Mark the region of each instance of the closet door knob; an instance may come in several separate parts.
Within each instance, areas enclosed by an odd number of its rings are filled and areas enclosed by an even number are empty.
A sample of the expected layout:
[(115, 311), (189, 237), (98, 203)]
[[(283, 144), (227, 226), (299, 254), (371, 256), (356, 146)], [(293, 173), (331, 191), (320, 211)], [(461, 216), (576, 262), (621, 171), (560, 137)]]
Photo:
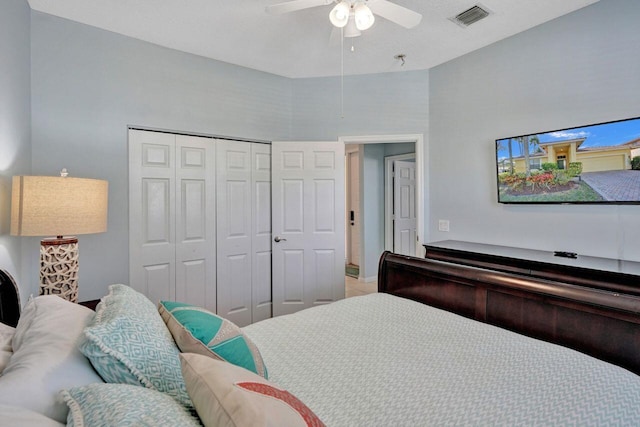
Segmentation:
[(288, 239), (284, 238), (281, 238), (278, 236), (277, 235), (274, 239), (275, 242), (285, 241)]

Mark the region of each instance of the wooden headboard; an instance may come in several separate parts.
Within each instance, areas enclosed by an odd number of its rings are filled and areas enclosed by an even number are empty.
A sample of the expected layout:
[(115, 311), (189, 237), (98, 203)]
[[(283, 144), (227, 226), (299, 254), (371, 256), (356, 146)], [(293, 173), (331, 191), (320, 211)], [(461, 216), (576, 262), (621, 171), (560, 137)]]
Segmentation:
[(623, 367), (640, 375), (640, 296), (613, 292), (523, 276), (515, 274), (399, 255), (385, 252), (380, 259), (378, 277), (378, 291), (407, 298), (536, 338), (568, 347)]
[(20, 315), (20, 303), (18, 289), (16, 283), (9, 273), (4, 270), (0, 269), (0, 322), (1, 322), (13, 327), (17, 325)]

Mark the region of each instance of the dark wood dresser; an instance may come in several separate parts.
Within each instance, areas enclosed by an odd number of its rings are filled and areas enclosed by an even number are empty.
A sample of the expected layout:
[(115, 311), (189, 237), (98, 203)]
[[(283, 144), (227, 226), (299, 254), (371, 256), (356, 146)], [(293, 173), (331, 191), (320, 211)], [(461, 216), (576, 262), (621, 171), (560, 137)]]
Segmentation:
[(580, 255), (578, 252), (575, 258), (558, 256), (552, 251), (545, 251), (469, 242), (447, 240), (425, 244), (425, 258), (505, 272), (514, 273), (527, 276), (617, 292), (640, 295), (640, 262)]

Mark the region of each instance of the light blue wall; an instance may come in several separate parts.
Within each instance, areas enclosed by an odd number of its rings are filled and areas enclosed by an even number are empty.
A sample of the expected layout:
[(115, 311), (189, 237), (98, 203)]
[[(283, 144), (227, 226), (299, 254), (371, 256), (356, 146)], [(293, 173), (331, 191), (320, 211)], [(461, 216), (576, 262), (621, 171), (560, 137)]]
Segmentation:
[(428, 129), (429, 87), (429, 71), (419, 71), (351, 76), (344, 77), (344, 116), (341, 115), (340, 77), (299, 79), (293, 80), (292, 140), (336, 140), (339, 136), (405, 134), (426, 134)]
[[(291, 83), (289, 79), (165, 48), (42, 13), (32, 12), (32, 124), (33, 174), (55, 175), (65, 166), (73, 176), (107, 179), (110, 185), (108, 232), (101, 234), (80, 236), (79, 299), (84, 300), (102, 297), (109, 283), (128, 283), (128, 192), (127, 125), (133, 125), (201, 133), (267, 140), (289, 138), (291, 118)], [(37, 272), (37, 252), (31, 254), (30, 263)]]
[[(29, 174), (31, 170), (30, 101), (30, 8), (25, 0), (3, 0), (0, 4), (0, 268), (7, 270), (20, 285), (21, 296), (24, 301), (32, 290), (29, 284), (31, 280), (28, 270), (24, 268), (21, 258), (23, 242), (33, 240), (10, 236), (10, 208), (11, 176), (22, 174)], [(35, 251), (39, 250), (39, 244), (35, 240)]]
[[(431, 240), (454, 239), (551, 250), (567, 250), (589, 255), (640, 260), (640, 226), (640, 206), (595, 206), (591, 205), (511, 206), (497, 204), (494, 139), (640, 116), (640, 32), (638, 28), (640, 2), (625, 0), (602, 0), (595, 4), (430, 70), (430, 174), (431, 220), (429, 226)], [(451, 232), (437, 232), (438, 219), (449, 219)]]

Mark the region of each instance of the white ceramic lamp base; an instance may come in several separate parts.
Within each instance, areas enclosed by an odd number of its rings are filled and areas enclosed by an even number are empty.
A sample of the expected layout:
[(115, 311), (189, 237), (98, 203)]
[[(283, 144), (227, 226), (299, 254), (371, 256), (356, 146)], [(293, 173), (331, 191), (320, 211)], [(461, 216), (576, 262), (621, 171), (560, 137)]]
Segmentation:
[(65, 238), (45, 239), (41, 241), (40, 256), (40, 284), (39, 295), (57, 295), (64, 299), (76, 303), (78, 299), (78, 241), (76, 237)]

